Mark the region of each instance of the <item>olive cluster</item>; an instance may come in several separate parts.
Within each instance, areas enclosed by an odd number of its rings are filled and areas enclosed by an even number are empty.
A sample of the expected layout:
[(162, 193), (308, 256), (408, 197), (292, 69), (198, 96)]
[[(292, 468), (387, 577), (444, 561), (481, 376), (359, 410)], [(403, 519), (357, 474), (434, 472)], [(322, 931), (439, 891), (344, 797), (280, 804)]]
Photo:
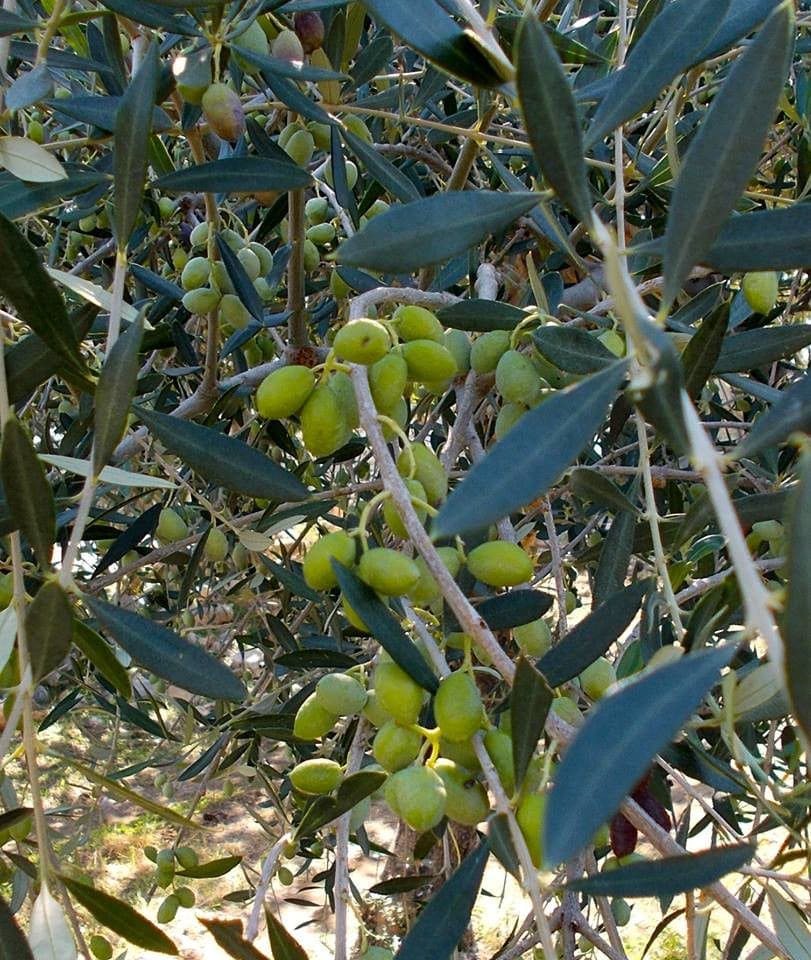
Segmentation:
[(175, 874), (178, 867), (183, 871), (193, 870), (199, 863), (198, 853), (192, 848), (187, 846), (179, 846), (173, 849), (167, 848), (159, 851), (151, 845), (144, 849), (145, 856), (155, 864), (155, 883), (164, 890), (172, 886), (172, 891), (162, 900), (157, 913), (157, 921), (162, 924), (171, 923), (180, 908), (190, 909), (196, 904), (196, 897), (192, 889), (182, 883), (182, 879)]

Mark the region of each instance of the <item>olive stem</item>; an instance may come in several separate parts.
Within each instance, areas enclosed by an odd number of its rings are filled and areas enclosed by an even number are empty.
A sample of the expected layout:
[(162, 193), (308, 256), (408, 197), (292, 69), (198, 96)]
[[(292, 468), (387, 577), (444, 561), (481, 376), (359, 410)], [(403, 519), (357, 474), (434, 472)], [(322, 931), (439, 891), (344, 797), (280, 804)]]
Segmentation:
[(300, 189), (288, 192), (288, 213), (289, 241), (291, 248), (287, 279), (288, 286), (287, 309), (291, 313), (288, 325), (288, 333), (291, 348), (299, 349), (308, 345), (309, 339), (306, 320), (305, 299), (304, 238), (305, 238), (304, 191)]
[(555, 580), (559, 617), (557, 632), (558, 638), (562, 639), (568, 632), (567, 610), (566, 606), (567, 598), (567, 590), (563, 575), (563, 570), (560, 547), (558, 540), (553, 511), (551, 505), (551, 498), (547, 496), (544, 502), (544, 517), (551, 557), (551, 565)]
[(256, 889), (253, 907), (246, 928), (245, 939), (251, 942), (257, 937), (262, 908), (278, 861), (291, 838), (289, 834), (285, 832), (271, 848), (265, 860), (259, 882)]

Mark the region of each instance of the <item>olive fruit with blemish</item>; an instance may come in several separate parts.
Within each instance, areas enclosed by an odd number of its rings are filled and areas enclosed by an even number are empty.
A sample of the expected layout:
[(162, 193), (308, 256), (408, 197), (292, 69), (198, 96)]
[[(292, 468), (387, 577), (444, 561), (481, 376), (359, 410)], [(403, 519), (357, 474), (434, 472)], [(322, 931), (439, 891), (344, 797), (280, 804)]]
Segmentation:
[(337, 355), (350, 362), (365, 365), (370, 365), (375, 363), (385, 356), (391, 348), (391, 342), (387, 329), (376, 320), (365, 318), (351, 321), (339, 330), (335, 337), (334, 348)]
[(487, 818), (490, 811), (490, 805), (486, 790), (469, 771), (448, 759), (441, 758), (436, 761), (433, 769), (442, 779), (446, 793), (446, 816), (452, 821), (469, 826), (474, 826)]

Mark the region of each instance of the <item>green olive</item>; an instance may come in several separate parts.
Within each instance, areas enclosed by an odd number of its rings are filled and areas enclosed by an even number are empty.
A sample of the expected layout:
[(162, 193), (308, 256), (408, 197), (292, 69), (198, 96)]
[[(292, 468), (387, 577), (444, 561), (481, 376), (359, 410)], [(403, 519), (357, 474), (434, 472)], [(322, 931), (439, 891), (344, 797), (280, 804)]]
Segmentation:
[(293, 732), (296, 737), (302, 740), (314, 741), (322, 737), (334, 728), (337, 716), (324, 708), (314, 692), (302, 703), (297, 712), (294, 721)]
[(541, 380), (535, 367), (530, 359), (517, 350), (507, 350), (499, 359), (495, 372), (495, 382), (496, 388), (506, 403), (521, 403), (527, 406), (532, 406), (540, 396), (541, 386)]
[(206, 287), (191, 290), (184, 294), (182, 301), (183, 306), (192, 314), (202, 316), (209, 314), (218, 307), (221, 297), (219, 291)]
[(341, 782), (343, 775), (342, 767), (335, 761), (323, 758), (316, 758), (300, 762), (289, 774), (290, 780), (295, 789), (302, 793), (310, 795), (320, 795), (332, 792)]
[(391, 776), (392, 786), (397, 813), (412, 829), (420, 833), (427, 831), (437, 825), (445, 814), (447, 801), (447, 794), (441, 777), (432, 769), (422, 766), (411, 766), (399, 771)]
[(349, 322), (337, 333), (334, 342), (334, 347), (337, 354), (349, 362), (367, 365), (374, 364), (387, 354), (391, 348), (391, 342), (388, 332), (384, 326), (376, 320), (368, 319), (358, 319)]
[[(412, 444), (411, 451), (416, 466), (415, 477), (424, 487), (430, 504), (435, 505), (446, 497), (448, 489), (448, 479), (447, 474), (438, 457), (427, 447), (421, 444)], [(407, 452), (402, 450), (398, 458), (397, 464), (398, 470), (402, 476), (407, 476), (410, 462)]]
[(408, 367), (406, 362), (400, 355), (389, 353), (370, 366), (368, 373), (370, 389), (376, 408), (384, 413), (392, 409), (402, 397), (405, 390), (408, 378)]
[(512, 586), (527, 582), (531, 579), (533, 568), (531, 559), (519, 545), (506, 541), (491, 541), (475, 548), (467, 555), (467, 565), (471, 574), (483, 583), (496, 587)]
[(252, 317), (250, 312), (244, 305), (238, 295), (234, 294), (226, 294), (222, 296), (219, 305), (219, 318), (221, 323), (228, 324), (236, 330), (243, 330), (251, 321)]
[(268, 374), (258, 388), (256, 398), (256, 408), (260, 416), (269, 419), (279, 419), (291, 416), (298, 412), (310, 396), (315, 388), (315, 378), (310, 368), (300, 365), (287, 365)]
[(524, 415), (528, 409), (524, 404), (508, 402), (502, 405), (496, 418), (495, 431), (496, 440), (501, 440), (518, 422)]
[(90, 939), (88, 943), (91, 952), (97, 960), (111, 960), (114, 952), (111, 943), (104, 937), (100, 935), (93, 935)]
[(155, 537), (162, 545), (167, 545), (186, 538), (189, 534), (188, 526), (180, 515), (170, 508), (164, 508), (160, 513), (158, 523), (155, 530)]
[(471, 368), (478, 374), (485, 374), (494, 372), (502, 355), (510, 348), (510, 332), (501, 330), (494, 330), (483, 333), (474, 340), (471, 348), (470, 359)]
[(419, 578), (419, 570), (412, 559), (399, 551), (388, 548), (372, 548), (362, 555), (358, 567), (358, 574), (365, 583), (377, 592), (391, 596), (401, 596), (407, 593)]
[(362, 712), (364, 717), (376, 728), (380, 728), (391, 719), (391, 715), (381, 707), (375, 690), (372, 688), (367, 691), (367, 700)]
[[(391, 498), (384, 502), (383, 513), (385, 523), (394, 535), (401, 538), (407, 538), (407, 532), (396, 506)], [(426, 502), (427, 496), (425, 489), (418, 480), (405, 479), (405, 484), (411, 497), (419, 501)], [(427, 513), (425, 508), (415, 505), (415, 511), (421, 523), (426, 519)]]
[(483, 785), (476, 780), (469, 771), (458, 765), (451, 760), (439, 758), (434, 765), (434, 769), (443, 781), (446, 793), (446, 815), (452, 821), (469, 826), (474, 826), (487, 818), (490, 811), (490, 802)]
[(393, 773), (412, 764), (419, 754), (424, 738), (416, 731), (408, 727), (401, 726), (392, 720), (388, 720), (378, 731), (373, 741), (373, 756), (387, 772)]
[(471, 343), (467, 334), (461, 330), (451, 329), (444, 332), (443, 341), (444, 345), (453, 356), (456, 364), (458, 374), (464, 374), (468, 372), (470, 368), (470, 363)]
[(779, 296), (779, 277), (776, 272), (768, 271), (746, 273), (743, 279), (742, 290), (748, 304), (754, 312), (764, 315), (770, 313), (776, 304)]
[(515, 790), (515, 777), (513, 759), (513, 745), (511, 736), (506, 732), (497, 728), (492, 728), (484, 736), (484, 746), (495, 767), (505, 791), (508, 796), (512, 796)]
[(249, 247), (244, 247), (237, 252), (237, 258), (251, 281), (257, 280), (262, 272), (262, 263), (259, 257), (255, 251)]
[(467, 671), (457, 671), (442, 679), (434, 698), (434, 715), (443, 737), (448, 741), (455, 742), (467, 741), (481, 728), (484, 717), (484, 711), (479, 692), (472, 676)]
[(322, 224), (329, 218), (329, 202), (327, 198), (321, 197), (313, 197), (306, 202), (305, 207), (305, 218), (310, 225), (317, 225)]
[(533, 865), (539, 868), (543, 862), (542, 843), (542, 833), (546, 802), (546, 794), (538, 793), (529, 793), (522, 797), (516, 811), (516, 819), (526, 842)]
[(367, 699), (367, 693), (364, 687), (356, 678), (344, 673), (334, 673), (326, 675), (319, 680), (316, 689), (317, 698), (323, 707), (337, 716), (354, 716), (362, 711)]
[(285, 151), (294, 163), (305, 168), (312, 158), (315, 148), (315, 143), (312, 135), (307, 129), (300, 129), (295, 132), (287, 141), (284, 147)]
[(338, 398), (327, 384), (320, 384), (313, 391), (301, 409), (299, 415), (301, 425), (303, 442), (310, 454), (317, 458), (325, 457), (333, 453), (349, 441), (351, 430)]
[(537, 658), (541, 657), (550, 649), (552, 640), (550, 626), (542, 619), (538, 619), (513, 628), (513, 636), (521, 651), (525, 656)]
[(180, 846), (175, 849), (174, 854), (177, 863), (185, 870), (196, 867), (199, 862), (199, 857), (196, 850), (188, 846)]
[(173, 894), (171, 894), (163, 900), (158, 909), (156, 919), (159, 924), (166, 924), (173, 921), (180, 906), (179, 899)]
[(356, 550), (356, 541), (347, 532), (337, 531), (322, 536), (310, 547), (304, 557), (302, 571), (305, 581), (314, 590), (327, 590), (339, 585), (331, 564), (333, 558), (344, 566), (351, 566), (354, 562)]
[(457, 369), (453, 355), (445, 346), (430, 339), (417, 339), (404, 343), (401, 348), (402, 355), (407, 364), (410, 379), (420, 382), (428, 383), (446, 380), (455, 376)]
[(600, 700), (605, 694), (617, 681), (616, 672), (612, 663), (605, 657), (601, 656), (586, 668), (579, 676), (582, 689), (591, 700)]
[(414, 305), (405, 305), (397, 308), (393, 315), (392, 320), (401, 339), (405, 341), (420, 340), (424, 339), (442, 343), (444, 334), (443, 327), (434, 313), (422, 307)]
[(226, 534), (218, 527), (214, 527), (210, 531), (204, 547), (204, 553), (207, 559), (213, 562), (221, 562), (225, 560), (228, 554), (229, 546)]
[[(234, 38), (235, 45), (253, 54), (266, 57), (269, 52), (269, 45), (267, 37), (259, 22), (254, 20), (244, 31)], [(234, 51), (233, 57), (245, 74), (255, 74), (260, 72), (260, 68), (255, 66), (244, 58)]]
[(378, 706), (398, 722), (406, 726), (416, 723), (422, 708), (425, 694), (423, 690), (403, 669), (393, 662), (381, 661), (375, 667), (373, 683)]
[(176, 887), (174, 893), (178, 900), (180, 907), (187, 909), (194, 908), (196, 901), (196, 896), (190, 887)]

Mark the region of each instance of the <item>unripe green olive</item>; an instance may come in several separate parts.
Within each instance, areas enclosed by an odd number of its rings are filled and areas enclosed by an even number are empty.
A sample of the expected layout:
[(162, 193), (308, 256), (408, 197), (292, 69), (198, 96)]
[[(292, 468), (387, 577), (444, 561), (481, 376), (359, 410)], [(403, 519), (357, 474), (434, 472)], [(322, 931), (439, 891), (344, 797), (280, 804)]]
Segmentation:
[(422, 307), (415, 305), (404, 305), (397, 308), (393, 315), (392, 320), (401, 339), (406, 341), (419, 340), (432, 340), (438, 343), (443, 343), (444, 329), (434, 313)]
[(473, 740), (458, 742), (451, 742), (444, 738), (440, 738), (440, 756), (445, 758), (451, 760), (459, 766), (469, 771), (475, 771), (480, 769), (480, 765), (476, 752)]
[(445, 332), (443, 336), (443, 344), (447, 348), (454, 358), (456, 365), (458, 374), (464, 374), (468, 372), (470, 368), (470, 363), (471, 343), (467, 334), (463, 330), (450, 329)]
[(351, 625), (361, 632), (368, 633), (370, 632), (366, 624), (344, 596), (342, 599), (342, 608), (345, 616)]
[(765, 315), (771, 312), (777, 302), (779, 294), (779, 278), (777, 273), (772, 271), (749, 272), (743, 277), (742, 290), (748, 304), (754, 312)]
[(323, 536), (308, 549), (303, 560), (302, 571), (306, 583), (314, 590), (329, 590), (339, 584), (333, 570), (331, 562), (333, 558), (344, 566), (351, 566), (354, 562), (356, 550), (356, 541), (344, 531), (336, 531)]
[(540, 396), (541, 382), (539, 375), (531, 360), (523, 354), (516, 350), (507, 350), (499, 359), (495, 372), (495, 382), (496, 388), (506, 402), (521, 403), (527, 406), (532, 406)]
[(306, 232), (306, 238), (321, 247), (331, 244), (336, 239), (336, 230), (333, 224), (329, 222), (325, 222), (309, 227)]
[(471, 574), (483, 583), (496, 587), (512, 586), (524, 583), (531, 579), (533, 568), (532, 561), (522, 548), (517, 544), (506, 541), (491, 541), (475, 548), (467, 555), (467, 565)]
[(242, 330), (249, 324), (252, 318), (250, 311), (246, 308), (237, 294), (224, 294), (221, 299), (219, 305), (219, 318), (221, 323), (228, 324), (236, 330)]
[(494, 372), (502, 355), (510, 348), (510, 331), (494, 330), (485, 332), (474, 340), (471, 348), (470, 359), (471, 368), (477, 373), (485, 374)]
[(307, 129), (300, 129), (295, 132), (287, 141), (284, 147), (285, 151), (294, 163), (305, 168), (312, 158), (315, 148), (315, 143), (312, 135)]
[(164, 545), (167, 545), (186, 538), (189, 534), (188, 526), (180, 515), (170, 508), (164, 508), (160, 513), (158, 523), (155, 530), (155, 536), (158, 541)]
[(602, 332), (597, 338), (615, 357), (622, 357), (625, 353), (625, 343), (621, 335), (615, 329), (610, 329)]
[(218, 291), (208, 287), (203, 287), (191, 290), (184, 294), (182, 301), (183, 306), (192, 314), (203, 316), (208, 314), (215, 310), (218, 306), (220, 301), (220, 294)]
[(96, 229), (97, 221), (94, 214), (89, 215), (81, 218), (78, 222), (79, 229), (83, 232), (88, 233)]
[(612, 914), (617, 926), (625, 926), (630, 922), (631, 916), (631, 907), (625, 899), (621, 898), (612, 898), (610, 906)]
[(322, 224), (328, 219), (329, 213), (329, 201), (323, 197), (313, 197), (306, 202), (305, 207), (305, 218), (310, 225), (318, 225)]
[(91, 952), (97, 960), (110, 960), (113, 956), (113, 948), (110, 942), (104, 937), (100, 935), (93, 935), (90, 939), (88, 944)]
[(158, 202), (159, 212), (162, 219), (167, 220), (171, 218), (177, 208), (175, 201), (168, 197), (160, 197)]
[(295, 878), (293, 873), (285, 865), (278, 868), (276, 875), (280, 883), (284, 886), (289, 886), (293, 883)]
[[(356, 165), (353, 161), (349, 160), (345, 163), (347, 184), (350, 190), (354, 189), (358, 179), (358, 169)], [(323, 174), (328, 185), (334, 188), (334, 183), (332, 171), (332, 165), (328, 163)]]
[(516, 424), (526, 413), (528, 408), (521, 403), (506, 403), (501, 406), (496, 419), (495, 430), (495, 435), (497, 440), (501, 440)]
[(474, 826), (487, 818), (490, 811), (490, 805), (486, 790), (467, 770), (448, 759), (439, 758), (434, 765), (434, 770), (442, 779), (446, 793), (446, 805), (445, 814), (452, 821), (469, 826)]
[(271, 372), (262, 382), (257, 391), (256, 406), (259, 415), (268, 419), (278, 419), (291, 416), (300, 410), (315, 388), (315, 378), (310, 368), (300, 365), (287, 365)]
[[(445, 470), (436, 454), (423, 444), (412, 444), (411, 451), (416, 466), (415, 477), (424, 487), (430, 504), (435, 505), (445, 498), (448, 490), (448, 478)], [(402, 476), (407, 476), (410, 461), (406, 451), (401, 451), (397, 463), (398, 470)]]
[(223, 83), (212, 83), (203, 94), (201, 104), (205, 118), (213, 132), (224, 140), (235, 141), (245, 132), (245, 118), (241, 102), (235, 91)]
[[(384, 412), (386, 416), (399, 426), (401, 430), (404, 430), (408, 420), (409, 413), (408, 406), (404, 397), (400, 397), (396, 402), (394, 407)], [(382, 424), (382, 432), (387, 442), (393, 441), (399, 434), (394, 428), (384, 421)]]
[(256, 280), (262, 272), (262, 265), (259, 257), (254, 250), (249, 247), (244, 247), (238, 251), (237, 257), (244, 269), (248, 277), (251, 281)]
[(179, 900), (174, 894), (170, 894), (161, 903), (158, 910), (156, 919), (159, 924), (166, 924), (173, 921), (180, 906)]
[(405, 726), (417, 723), (424, 699), (424, 691), (403, 669), (393, 662), (378, 662), (374, 672), (374, 689), (378, 705), (394, 719)]
[(303, 260), (306, 272), (313, 272), (319, 268), (321, 258), (317, 246), (310, 240), (305, 238), (302, 246), (303, 250)]
[(375, 320), (363, 318), (351, 321), (339, 330), (335, 337), (334, 344), (334, 349), (339, 356), (352, 363), (367, 365), (374, 364), (387, 354), (391, 348), (391, 342), (388, 331), (382, 324)]
[(512, 796), (515, 790), (515, 777), (513, 759), (513, 746), (511, 736), (506, 732), (498, 728), (492, 728), (485, 734), (484, 745), (495, 767), (505, 791), (508, 796)]
[(319, 680), (316, 689), (318, 700), (327, 710), (339, 716), (353, 716), (359, 713), (365, 705), (367, 698), (367, 693), (364, 687), (356, 678), (344, 673), (334, 673), (326, 675)]
[(600, 700), (610, 688), (616, 683), (617, 677), (613, 664), (606, 658), (601, 656), (584, 670), (580, 675), (580, 681), (583, 691), (593, 700)]
[(538, 793), (528, 793), (523, 796), (518, 805), (516, 812), (516, 819), (526, 842), (530, 857), (534, 866), (540, 867), (543, 861), (542, 844), (542, 833), (546, 802), (546, 794)]
[[(394, 535), (401, 538), (406, 538), (408, 534), (396, 506), (391, 498), (384, 502), (383, 513), (385, 523)], [(405, 484), (412, 498), (425, 503), (427, 496), (426, 491), (419, 481), (406, 478)], [(415, 512), (421, 523), (425, 521), (427, 513), (425, 508), (415, 504)]]
[(455, 742), (467, 741), (481, 728), (484, 717), (483, 705), (477, 687), (470, 673), (463, 671), (457, 671), (442, 679), (434, 698), (434, 715), (443, 737), (448, 741)]
[(248, 248), (258, 259), (260, 264), (260, 270), (259, 275), (264, 277), (273, 269), (274, 261), (273, 253), (266, 247), (258, 242), (253, 241), (249, 243)]
[(285, 149), (287, 144), (295, 133), (306, 129), (301, 123), (293, 122), (286, 125), (282, 130), (278, 138), (278, 145), (281, 149)]
[(542, 657), (551, 647), (552, 637), (549, 625), (542, 619), (538, 619), (513, 628), (513, 636), (521, 651), (525, 656), (537, 658)]
[(364, 717), (376, 728), (380, 728), (391, 719), (391, 715), (381, 707), (375, 690), (372, 688), (367, 691), (367, 700), (362, 712)]
[(393, 773), (410, 765), (417, 757), (422, 746), (423, 738), (416, 730), (399, 725), (394, 721), (390, 720), (379, 729), (374, 739), (372, 752), (376, 760), (388, 772)]
[(29, 120), (26, 133), (29, 140), (41, 145), (45, 140), (45, 129), (41, 121), (37, 120)]
[(374, 590), (385, 595), (400, 596), (406, 594), (419, 578), (419, 570), (412, 559), (399, 551), (382, 547), (369, 549), (361, 558), (358, 565), (358, 574), (363, 581)]
[[(267, 37), (259, 22), (255, 21), (234, 40), (235, 45), (259, 56), (267, 56), (269, 52), (269, 45)], [(250, 63), (234, 51), (234, 58), (244, 73), (251, 74), (259, 73), (260, 69)]]
[(373, 143), (373, 138), (364, 121), (359, 116), (350, 114), (342, 119), (343, 124), (350, 132), (370, 145)]
[[(419, 579), (409, 592), (409, 599), (418, 606), (427, 606), (441, 597), (441, 591), (439, 585), (422, 557), (418, 556), (415, 560), (419, 573)], [(452, 547), (440, 547), (436, 551), (453, 578), (457, 575), (461, 566), (458, 551)]]
[(178, 900), (180, 907), (187, 909), (194, 908), (196, 901), (196, 897), (192, 889), (188, 887), (176, 887), (174, 893)]
[(187, 870), (197, 866), (199, 862), (199, 857), (195, 849), (188, 846), (180, 846), (175, 849), (174, 854), (176, 860), (182, 869)]
[(307, 128), (313, 135), (316, 145), (319, 150), (329, 151), (331, 146), (331, 125), (314, 121), (307, 123)]
[(380, 411), (385, 412), (391, 410), (403, 395), (408, 379), (408, 368), (405, 360), (400, 355), (389, 353), (370, 366), (368, 373), (370, 389), (376, 408)]
[(331, 293), (339, 300), (347, 297), (351, 291), (350, 287), (341, 277), (337, 269), (333, 269), (330, 275), (330, 279), (329, 284)]
[(289, 774), (290, 780), (295, 789), (302, 793), (310, 795), (320, 795), (332, 792), (339, 784), (343, 776), (343, 771), (340, 765), (335, 761), (323, 758), (316, 758), (300, 762)]
[(276, 58), (293, 62), (301, 62), (304, 58), (304, 50), (301, 42), (295, 32), (291, 30), (282, 30), (273, 41), (271, 48), (272, 55)]
[(354, 388), (350, 377), (344, 370), (337, 370), (330, 375), (328, 383), (329, 387), (337, 397), (339, 406), (342, 411), (350, 431), (359, 425), (359, 413)]
[(584, 720), (583, 716), (576, 704), (569, 697), (561, 696), (553, 699), (550, 709), (562, 720), (573, 726), (581, 726)]
[(315, 388), (301, 409), (299, 415), (301, 425), (303, 442), (310, 454), (317, 458), (325, 457), (333, 453), (349, 441), (351, 431), (338, 397), (325, 383)]
[(399, 771), (390, 777), (397, 813), (412, 829), (420, 833), (427, 831), (437, 825), (445, 814), (447, 799), (445, 787), (441, 777), (432, 769), (422, 766), (411, 766)]
[(337, 719), (336, 715), (325, 709), (314, 692), (301, 704), (295, 716), (293, 730), (295, 736), (302, 740), (314, 741), (323, 736), (333, 728)]
[(190, 235), (190, 242), (192, 246), (197, 247), (206, 245), (208, 241), (210, 230), (210, 226), (207, 221), (203, 221), (194, 227)]
[(456, 373), (456, 364), (453, 356), (445, 346), (432, 340), (426, 339), (418, 339), (404, 343), (401, 348), (402, 355), (407, 364), (410, 379), (420, 382), (428, 383), (447, 380), (453, 377)]
[(206, 558), (215, 563), (224, 561), (228, 554), (229, 547), (227, 538), (224, 532), (218, 526), (211, 529), (205, 544), (204, 551)]

